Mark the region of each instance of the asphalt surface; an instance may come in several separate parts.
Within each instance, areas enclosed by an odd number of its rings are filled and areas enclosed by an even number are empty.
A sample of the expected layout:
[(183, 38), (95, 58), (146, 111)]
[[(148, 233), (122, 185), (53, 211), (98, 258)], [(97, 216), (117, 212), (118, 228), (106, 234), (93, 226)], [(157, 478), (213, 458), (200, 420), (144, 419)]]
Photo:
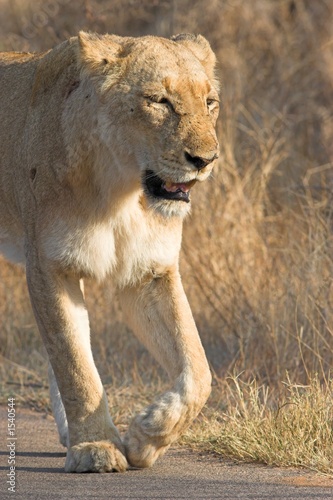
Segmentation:
[[(274, 468), (255, 465), (239, 465), (207, 455), (200, 455), (184, 448), (174, 447), (150, 469), (140, 470), (130, 470), (124, 473), (96, 474), (72, 474), (64, 473), (65, 452), (63, 448), (58, 442), (55, 424), (52, 417), (21, 408), (16, 408), (15, 429), (15, 440), (8, 435), (7, 407), (0, 407), (0, 499), (14, 498), (27, 500), (44, 499), (48, 500), (63, 499), (67, 500), (104, 499), (161, 499), (165, 500), (188, 499), (243, 499), (302, 500), (333, 499), (333, 481), (297, 470)], [(9, 478), (10, 466), (7, 462), (11, 459), (15, 459), (15, 480), (13, 473)], [(15, 482), (14, 491), (8, 491), (10, 479)]]

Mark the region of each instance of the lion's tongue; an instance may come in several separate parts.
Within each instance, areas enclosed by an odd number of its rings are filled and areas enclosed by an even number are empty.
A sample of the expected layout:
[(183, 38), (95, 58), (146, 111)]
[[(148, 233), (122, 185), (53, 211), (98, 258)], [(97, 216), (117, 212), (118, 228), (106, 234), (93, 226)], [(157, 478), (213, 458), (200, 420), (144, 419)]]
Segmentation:
[(174, 193), (174, 192), (181, 191), (185, 193), (188, 193), (195, 182), (196, 181), (191, 181), (187, 183), (179, 183), (165, 182), (163, 185), (163, 187), (166, 191)]

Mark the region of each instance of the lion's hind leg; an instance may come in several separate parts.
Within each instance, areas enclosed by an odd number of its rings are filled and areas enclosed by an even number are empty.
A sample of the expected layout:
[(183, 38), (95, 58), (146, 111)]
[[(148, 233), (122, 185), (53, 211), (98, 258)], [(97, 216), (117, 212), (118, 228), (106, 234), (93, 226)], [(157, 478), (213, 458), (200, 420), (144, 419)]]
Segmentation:
[(58, 430), (60, 443), (65, 447), (69, 446), (68, 426), (66, 414), (65, 410), (57, 383), (54, 374), (51, 364), (49, 362), (48, 369), (50, 392), (51, 404), (54, 418), (56, 422)]

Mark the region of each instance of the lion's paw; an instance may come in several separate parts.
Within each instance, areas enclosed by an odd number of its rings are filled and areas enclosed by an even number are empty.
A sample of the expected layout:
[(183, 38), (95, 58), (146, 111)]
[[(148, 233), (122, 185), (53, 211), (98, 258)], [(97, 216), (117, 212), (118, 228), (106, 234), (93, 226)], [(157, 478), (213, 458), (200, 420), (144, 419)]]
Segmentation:
[(133, 426), (125, 436), (124, 441), (126, 452), (126, 456), (128, 461), (131, 466), (141, 468), (151, 467), (157, 459), (163, 455), (167, 450), (169, 448), (170, 444), (161, 443), (159, 439), (150, 438), (141, 432), (133, 432)]
[(117, 448), (115, 444), (109, 441), (97, 441), (99, 442), (81, 443), (72, 447), (68, 450), (65, 467), (65, 472), (113, 472), (111, 471), (121, 472), (125, 471), (128, 467), (127, 461), (123, 452)]

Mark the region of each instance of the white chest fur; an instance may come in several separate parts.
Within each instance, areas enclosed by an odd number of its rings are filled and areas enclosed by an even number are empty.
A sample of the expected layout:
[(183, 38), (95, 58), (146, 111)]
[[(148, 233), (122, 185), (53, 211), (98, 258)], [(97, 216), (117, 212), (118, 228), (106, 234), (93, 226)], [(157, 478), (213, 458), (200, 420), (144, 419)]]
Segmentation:
[(63, 267), (74, 268), (79, 274), (102, 280), (108, 275), (112, 276), (117, 286), (122, 287), (134, 282), (156, 266), (161, 267), (167, 267), (176, 262), (179, 253), (181, 241), (181, 231), (179, 227), (162, 220), (158, 223), (138, 208), (134, 210), (126, 210), (104, 222), (84, 223), (78, 220), (70, 226), (66, 221), (58, 220), (45, 234), (43, 247), (47, 258), (59, 262)]

